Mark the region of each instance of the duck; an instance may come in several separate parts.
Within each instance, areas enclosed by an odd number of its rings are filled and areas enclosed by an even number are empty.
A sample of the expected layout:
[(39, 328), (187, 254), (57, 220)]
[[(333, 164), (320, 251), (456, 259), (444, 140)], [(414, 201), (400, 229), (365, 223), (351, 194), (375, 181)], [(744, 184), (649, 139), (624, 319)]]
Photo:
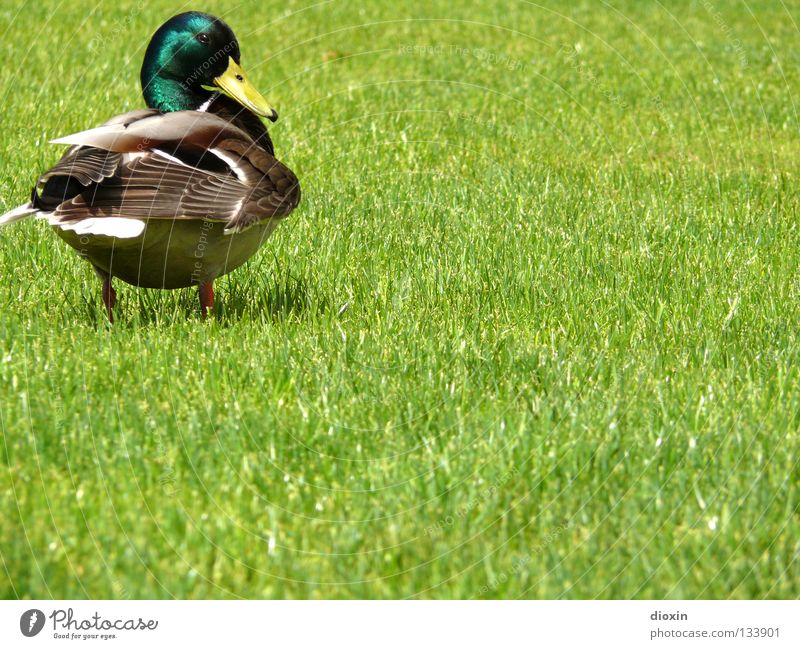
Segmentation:
[(28, 202), (0, 216), (0, 227), (32, 217), (46, 220), (57, 235), (91, 265), (102, 284), (102, 299), (109, 322), (113, 323), (116, 292), (111, 283), (115, 278), (136, 287), (171, 289), (197, 286), (201, 315), (204, 319), (214, 306), (214, 280), (240, 267), (259, 250), (281, 221), (290, 215), (300, 202), (300, 184), (295, 174), (275, 157), (273, 144), (262, 117), (274, 123), (279, 117), (274, 107), (256, 90), (242, 67), (239, 43), (232, 29), (220, 18), (192, 10), (172, 17), (157, 29), (146, 49), (139, 79), (146, 107), (118, 115), (99, 126), (50, 141), (54, 144), (70, 146), (58, 162), (37, 179)]

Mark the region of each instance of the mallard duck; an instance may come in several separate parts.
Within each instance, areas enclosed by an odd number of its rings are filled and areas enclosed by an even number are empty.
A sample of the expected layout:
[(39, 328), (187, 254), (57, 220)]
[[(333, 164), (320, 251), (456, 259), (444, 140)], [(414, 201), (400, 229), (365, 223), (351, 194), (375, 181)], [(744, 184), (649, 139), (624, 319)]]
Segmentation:
[(219, 18), (197, 11), (176, 15), (158, 29), (148, 45), (141, 70), (142, 93), (148, 108), (119, 115), (96, 128), (57, 139), (52, 143), (72, 145), (58, 162), (38, 179), (29, 202), (0, 217), (0, 226), (31, 216), (47, 219), (56, 233), (93, 266), (102, 283), (102, 299), (111, 322), (116, 295), (111, 280), (116, 277), (134, 286), (168, 289), (197, 286), (203, 317), (214, 304), (213, 281), (243, 264), (258, 250), (280, 221), (291, 213), (300, 201), (300, 188), (295, 174), (275, 158), (272, 142), (260, 116), (276, 122), (277, 112), (253, 87), (241, 66), (239, 44), (231, 28)]

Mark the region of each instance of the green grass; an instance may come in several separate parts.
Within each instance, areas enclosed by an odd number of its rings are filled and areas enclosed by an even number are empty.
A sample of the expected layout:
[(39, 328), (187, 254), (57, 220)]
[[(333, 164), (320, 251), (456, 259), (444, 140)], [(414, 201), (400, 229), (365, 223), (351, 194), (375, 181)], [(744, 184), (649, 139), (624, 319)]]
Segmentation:
[[(797, 3), (749, 1), (475, 3), (454, 0), (419, 3), (282, 1), (191, 4), (225, 17), (240, 36), (244, 66), (283, 116), (271, 129), (278, 154), (302, 179), (304, 202), (250, 263), (218, 282), (217, 316), (202, 323), (193, 292), (146, 291), (119, 284), (118, 323), (107, 327), (91, 269), (38, 221), (0, 231), (0, 510), (0, 595), (7, 597), (229, 597), (788, 598), (800, 593), (800, 354), (798, 350), (800, 275)], [(45, 142), (141, 105), (137, 75), (146, 41), (175, 8), (174, 2), (100, 2), (90, 15), (82, 5), (42, 1), (0, 10), (0, 81), (3, 103), (0, 209), (26, 201), (32, 181), (61, 151)]]

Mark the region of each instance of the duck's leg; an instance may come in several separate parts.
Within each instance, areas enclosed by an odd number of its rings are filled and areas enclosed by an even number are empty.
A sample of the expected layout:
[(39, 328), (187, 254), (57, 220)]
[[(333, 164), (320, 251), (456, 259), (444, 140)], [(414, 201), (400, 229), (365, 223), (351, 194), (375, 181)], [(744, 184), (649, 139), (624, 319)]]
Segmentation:
[(110, 323), (114, 323), (113, 311), (116, 301), (116, 293), (112, 286), (111, 280), (111, 276), (108, 276), (103, 282), (102, 293), (103, 301), (106, 308), (108, 318)]
[(213, 280), (207, 282), (203, 282), (198, 285), (198, 291), (201, 309), (201, 314), (204, 320), (213, 306), (214, 301)]
[(113, 315), (113, 308), (116, 302), (116, 293), (112, 286), (112, 279), (111, 275), (96, 266), (94, 268), (96, 274), (102, 281), (102, 296), (109, 322), (113, 324), (114, 320)]

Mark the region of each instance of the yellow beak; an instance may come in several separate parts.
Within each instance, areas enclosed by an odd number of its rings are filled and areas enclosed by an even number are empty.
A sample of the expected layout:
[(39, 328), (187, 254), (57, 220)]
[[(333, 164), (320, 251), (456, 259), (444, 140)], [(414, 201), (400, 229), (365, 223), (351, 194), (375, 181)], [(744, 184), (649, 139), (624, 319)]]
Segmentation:
[(223, 74), (214, 79), (214, 84), (221, 92), (250, 110), (275, 122), (278, 117), (277, 112), (249, 81), (242, 67), (229, 57), (228, 67)]

